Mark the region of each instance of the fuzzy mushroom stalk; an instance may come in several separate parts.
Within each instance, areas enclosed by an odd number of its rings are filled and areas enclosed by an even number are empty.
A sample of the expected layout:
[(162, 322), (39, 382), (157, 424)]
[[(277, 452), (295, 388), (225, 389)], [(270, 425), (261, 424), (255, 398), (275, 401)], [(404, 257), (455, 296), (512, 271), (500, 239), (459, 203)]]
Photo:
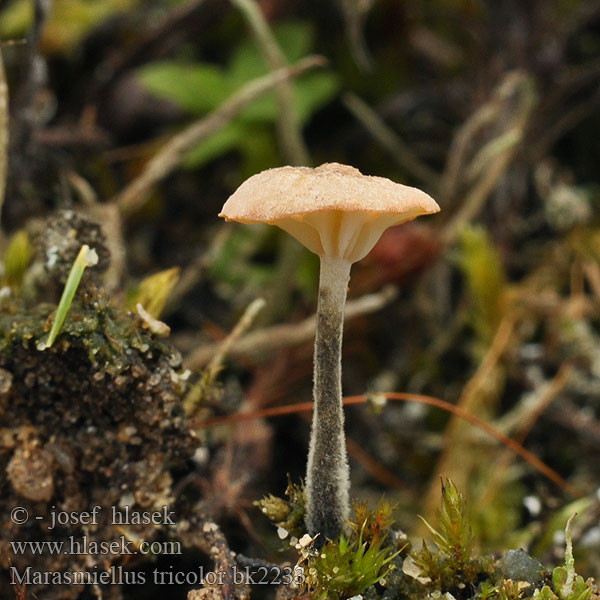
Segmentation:
[(320, 533), (324, 538), (335, 539), (343, 529), (349, 515), (349, 469), (346, 450), (342, 398), (341, 363), (344, 311), (351, 265), (348, 259), (329, 256), (320, 256), (320, 276), (313, 372), (313, 396), (314, 406), (306, 478), (307, 513), (306, 524), (311, 536)]
[(251, 177), (227, 200), (220, 215), (226, 219), (248, 223), (270, 223), (283, 229), (320, 257), (320, 283), (317, 314), (313, 387), (314, 409), (306, 479), (306, 527), (312, 536), (320, 534), (319, 543), (336, 538), (345, 528), (349, 514), (349, 470), (345, 444), (341, 375), (342, 337), (344, 310), (351, 265), (366, 256), (386, 228), (403, 223), (421, 215), (439, 212), (439, 205), (422, 191), (396, 183), (384, 178), (364, 176), (356, 168), (336, 163), (328, 163), (314, 169), (305, 167), (284, 167), (268, 170)]

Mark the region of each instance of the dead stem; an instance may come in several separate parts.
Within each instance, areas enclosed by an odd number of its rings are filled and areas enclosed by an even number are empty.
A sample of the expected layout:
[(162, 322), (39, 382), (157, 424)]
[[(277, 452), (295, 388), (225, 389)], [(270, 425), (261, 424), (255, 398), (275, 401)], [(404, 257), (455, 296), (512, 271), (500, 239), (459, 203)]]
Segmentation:
[[(555, 471), (517, 442), (478, 417), (448, 402), (435, 397), (417, 394), (405, 393), (381, 393), (380, 395), (392, 401), (413, 402), (435, 407), (447, 411), (472, 424), (517, 454), (548, 479), (574, 498), (578, 498), (583, 496), (582, 492), (568, 483)], [(195, 423), (196, 428), (206, 428), (223, 424), (230, 424), (262, 418), (273, 417), (312, 411), (313, 406), (312, 402), (301, 403), (242, 413), (213, 418), (203, 422)], [(367, 403), (369, 399), (365, 395), (345, 397), (343, 401), (344, 406), (348, 406)]]
[[(233, 576), (233, 571), (236, 564), (235, 555), (231, 550), (224, 535), (221, 531), (217, 524), (207, 519), (199, 529), (202, 532), (197, 541), (198, 547), (206, 554), (210, 557), (213, 562), (213, 571), (224, 574), (223, 583), (219, 586), (219, 590), (222, 595), (223, 600), (230, 600), (241, 599), (250, 597), (248, 586), (244, 584), (235, 584)], [(201, 594), (195, 597), (203, 597)], [(192, 597), (193, 591), (188, 598)]]
[(187, 395), (184, 402), (184, 410), (187, 415), (192, 415), (195, 411), (204, 389), (212, 384), (221, 369), (223, 361), (236, 341), (251, 325), (257, 315), (264, 306), (265, 302), (261, 297), (253, 301), (246, 309), (243, 315), (229, 335), (219, 344), (206, 369), (205, 374), (196, 385), (194, 385)]
[[(293, 89), (289, 79), (282, 79), (275, 84), (274, 88), (278, 98), (280, 110), (277, 127), (283, 155), (287, 163), (296, 166), (302, 165), (309, 166), (311, 162), (308, 150), (304, 142), (294, 109), (293, 100)], [(259, 7), (254, 0), (231, 0), (243, 13), (257, 41), (261, 51), (272, 72), (285, 67), (289, 65)]]
[(418, 158), (407, 145), (381, 118), (370, 106), (354, 94), (348, 93), (343, 96), (342, 100), (345, 106), (372, 136), (376, 140), (387, 150), (401, 168), (405, 169), (413, 176), (425, 184), (428, 189), (437, 189), (439, 185), (439, 175), (432, 169)]
[[(484, 358), (477, 369), (464, 388), (462, 393), (456, 404), (462, 411), (478, 413), (479, 411), (476, 401), (484, 386), (492, 377), (502, 356), (513, 336), (515, 322), (513, 317), (505, 317), (499, 325), (494, 338)], [(433, 472), (423, 505), (423, 513), (426, 519), (436, 511), (439, 501), (439, 476), (450, 476), (454, 479), (456, 475), (453, 471), (452, 467), (457, 465), (456, 456), (464, 450), (464, 443), (458, 440), (463, 425), (460, 419), (453, 417), (448, 424), (444, 433), (443, 451)], [(466, 465), (461, 465), (462, 477), (467, 479), (469, 469)]]
[(6, 80), (6, 76), (2, 56), (2, 50), (0, 47), (0, 216), (1, 218), (4, 198), (6, 188), (7, 166), (9, 131), (9, 111), (8, 88)]
[[(510, 72), (500, 83), (495, 90), (491, 100), (475, 112), (472, 117), (465, 122), (456, 135), (448, 154), (448, 161), (441, 180), (440, 191), (442, 205), (455, 200), (460, 191), (460, 183), (469, 179), (469, 174), (473, 181), (466, 192), (460, 206), (443, 229), (442, 235), (445, 244), (450, 245), (454, 243), (463, 227), (477, 215), (490, 195), (506, 172), (521, 147), (521, 142), (536, 100), (531, 78), (519, 72)], [(481, 146), (471, 159), (467, 160), (468, 151), (474, 143), (475, 136), (486, 126), (493, 127), (500, 129), (495, 136), (485, 144)]]
[(127, 215), (139, 208), (144, 202), (147, 194), (155, 184), (179, 166), (185, 154), (196, 144), (228, 123), (253, 101), (270, 90), (280, 82), (296, 76), (312, 68), (324, 66), (325, 58), (318, 56), (310, 56), (292, 65), (251, 81), (234, 94), (208, 115), (197, 121), (175, 136), (150, 160), (141, 174), (112, 200), (118, 205), (122, 214)]
[[(573, 372), (573, 366), (567, 363), (563, 363), (554, 378), (540, 389), (542, 393), (538, 393), (532, 406), (528, 401), (527, 413), (518, 415), (520, 425), (512, 438), (517, 442), (522, 445), (531, 430), (540, 417), (563, 390)], [(479, 496), (477, 503), (481, 505), (489, 505), (493, 500), (494, 495), (499, 492), (499, 488), (506, 477), (506, 471), (514, 459), (514, 454), (505, 448), (494, 460), (493, 468), (486, 483), (486, 487)]]
[[(270, 357), (274, 351), (311, 341), (314, 337), (316, 328), (316, 319), (314, 315), (296, 324), (290, 325), (279, 325), (266, 328), (250, 333), (236, 340), (234, 344), (229, 348), (228, 355), (236, 359), (250, 357), (258, 361), (261, 357)], [(392, 286), (387, 286), (377, 293), (365, 295), (360, 298), (348, 301), (346, 306), (345, 321), (367, 314), (378, 311), (392, 301), (397, 295), (397, 289)], [(199, 348), (190, 354), (184, 361), (186, 367), (195, 370), (201, 368), (213, 357), (220, 347), (220, 343), (213, 343)]]

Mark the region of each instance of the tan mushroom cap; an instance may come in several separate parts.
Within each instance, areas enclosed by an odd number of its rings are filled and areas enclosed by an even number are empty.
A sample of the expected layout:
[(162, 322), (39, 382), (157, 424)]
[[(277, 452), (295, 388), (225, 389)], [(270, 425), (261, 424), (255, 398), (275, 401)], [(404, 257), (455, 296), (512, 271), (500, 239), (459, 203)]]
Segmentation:
[(251, 223), (267, 223), (279, 226), (316, 254), (341, 257), (354, 262), (363, 258), (373, 247), (386, 228), (403, 223), (419, 216), (438, 212), (440, 208), (430, 196), (418, 189), (393, 182), (385, 178), (363, 175), (357, 168), (337, 163), (327, 163), (315, 168), (285, 166), (264, 171), (251, 177), (241, 185), (225, 204), (219, 216), (229, 220)]

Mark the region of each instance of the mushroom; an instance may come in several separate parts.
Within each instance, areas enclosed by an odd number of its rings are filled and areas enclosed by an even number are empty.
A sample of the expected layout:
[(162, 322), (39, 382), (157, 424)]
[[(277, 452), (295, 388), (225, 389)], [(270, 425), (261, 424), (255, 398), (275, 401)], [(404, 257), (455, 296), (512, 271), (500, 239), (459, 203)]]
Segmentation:
[(320, 257), (320, 275), (314, 362), (313, 398), (314, 407), (306, 479), (306, 525), (311, 537), (321, 533), (321, 539), (335, 539), (345, 527), (349, 514), (349, 471), (345, 443), (341, 380), (341, 350), (344, 310), (351, 265), (365, 257), (388, 227), (406, 222), (420, 215), (434, 213), (440, 210), (436, 202), (424, 192), (380, 177), (363, 176), (356, 168), (336, 163), (327, 163), (315, 168), (285, 166), (264, 171), (251, 177), (227, 200), (219, 216), (244, 223), (267, 223), (279, 226)]

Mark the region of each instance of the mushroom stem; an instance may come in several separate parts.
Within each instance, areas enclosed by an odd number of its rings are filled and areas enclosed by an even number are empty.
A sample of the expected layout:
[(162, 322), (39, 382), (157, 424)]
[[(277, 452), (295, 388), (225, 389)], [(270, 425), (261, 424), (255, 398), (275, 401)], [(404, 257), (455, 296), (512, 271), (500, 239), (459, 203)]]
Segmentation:
[(313, 399), (314, 403), (312, 427), (306, 478), (306, 489), (307, 505), (306, 524), (310, 535), (321, 534), (321, 543), (328, 539), (335, 539), (344, 528), (349, 515), (349, 470), (345, 442), (341, 379), (341, 356), (344, 310), (351, 265), (350, 261), (344, 258), (320, 255), (320, 279), (314, 359)]

